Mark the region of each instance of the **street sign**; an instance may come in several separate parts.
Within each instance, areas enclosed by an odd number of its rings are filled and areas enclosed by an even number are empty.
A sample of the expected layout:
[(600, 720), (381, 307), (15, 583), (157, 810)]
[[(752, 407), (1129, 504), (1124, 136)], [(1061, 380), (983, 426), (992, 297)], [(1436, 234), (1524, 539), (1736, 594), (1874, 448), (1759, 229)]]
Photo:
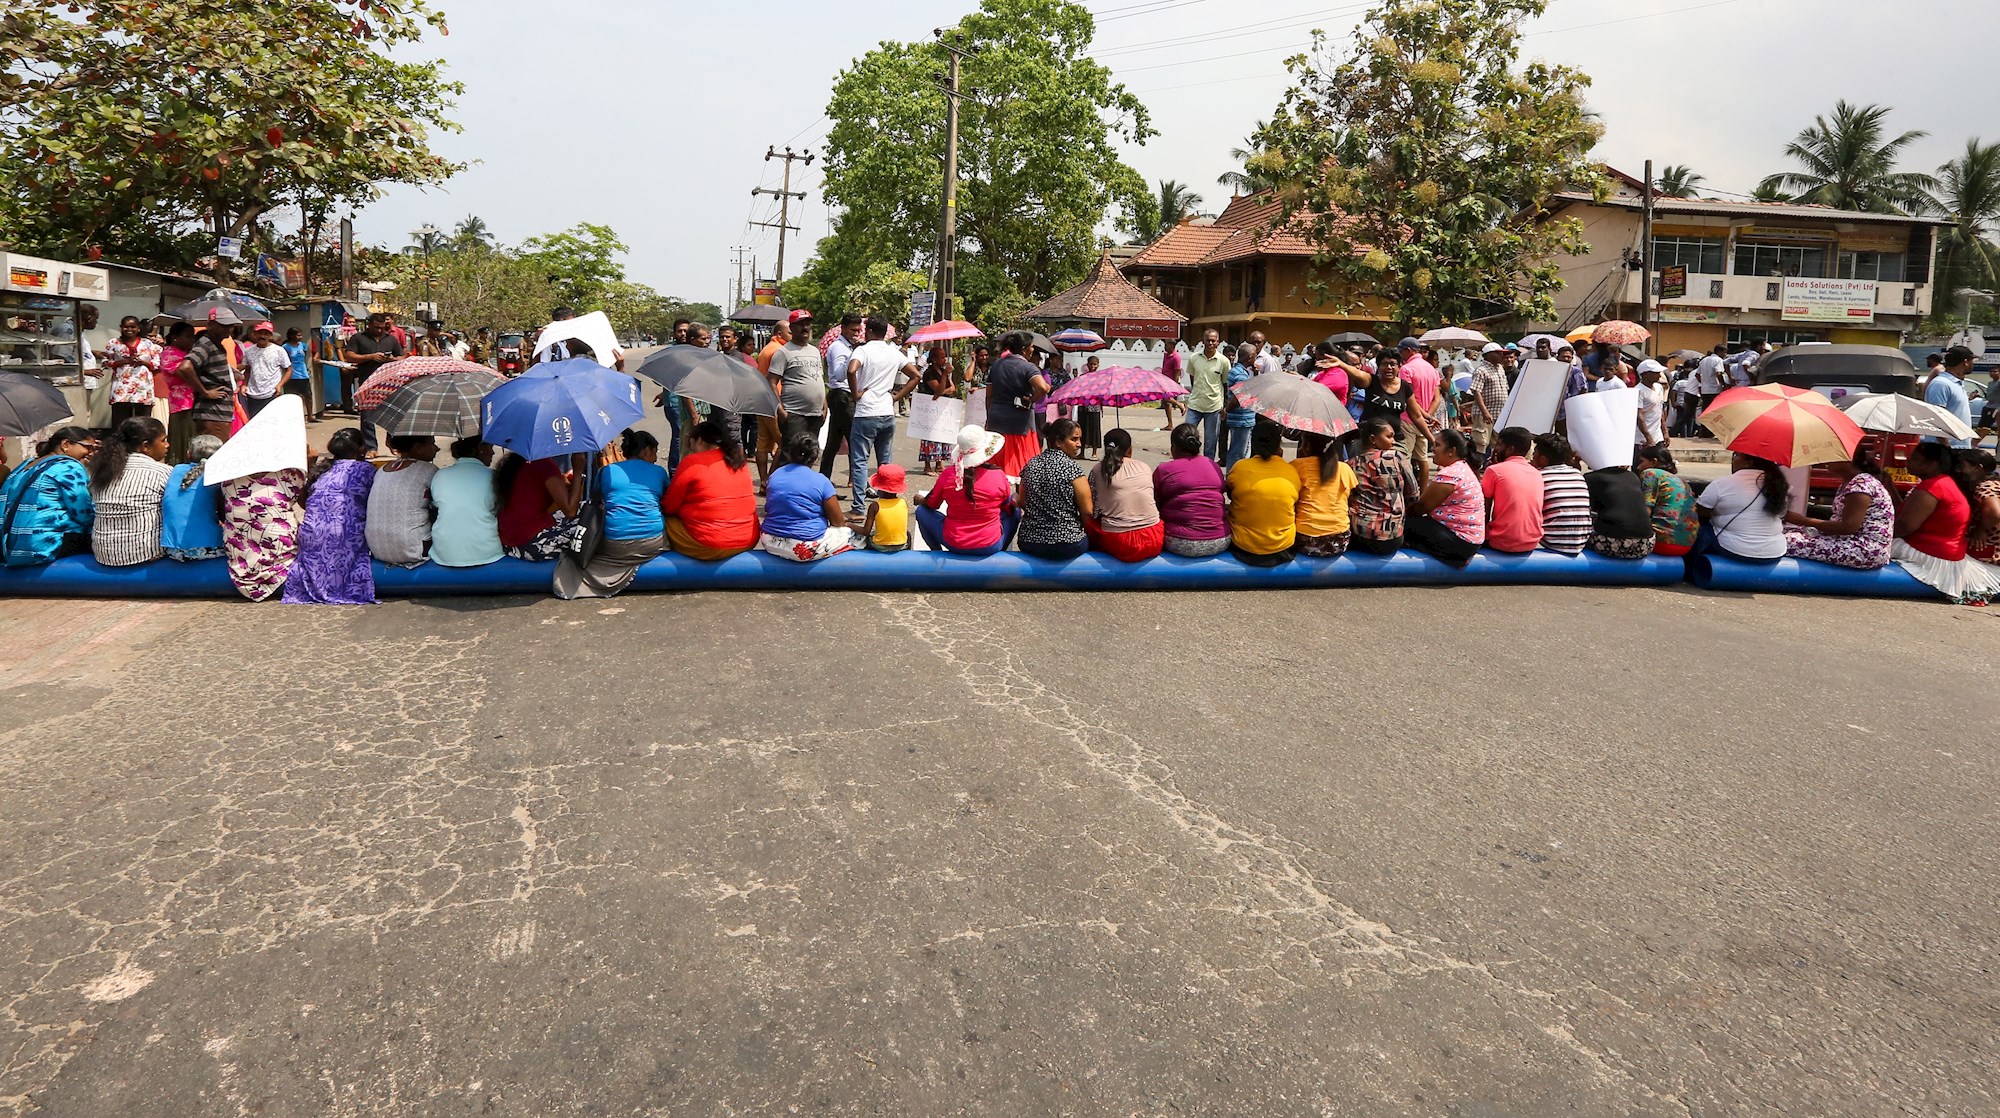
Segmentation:
[(934, 319), (936, 300), (936, 291), (920, 291), (912, 294), (910, 301), (910, 329), (914, 331), (932, 323)]
[(1688, 267), (1684, 265), (1673, 265), (1662, 268), (1660, 298), (1664, 300), (1679, 299), (1686, 297), (1687, 291)]
[(237, 259), (242, 256), (242, 242), (239, 238), (219, 237), (217, 255), (222, 258)]

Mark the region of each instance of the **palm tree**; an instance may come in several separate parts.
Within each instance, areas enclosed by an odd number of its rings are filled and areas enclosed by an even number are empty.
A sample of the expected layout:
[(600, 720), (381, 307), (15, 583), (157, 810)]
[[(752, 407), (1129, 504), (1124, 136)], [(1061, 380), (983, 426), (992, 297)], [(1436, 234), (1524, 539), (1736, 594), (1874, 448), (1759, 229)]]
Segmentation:
[(1658, 193), (1667, 197), (1690, 198), (1699, 198), (1695, 188), (1705, 181), (1705, 176), (1695, 172), (1686, 165), (1670, 165), (1661, 170), (1655, 184), (1655, 188)]
[(446, 243), (454, 250), (462, 251), (474, 248), (489, 248), (493, 246), (494, 238), (484, 220), (476, 215), (469, 215), (458, 223), (446, 239)]
[(1800, 201), (1843, 209), (1879, 213), (1920, 212), (1935, 205), (1928, 193), (1937, 185), (1930, 175), (1894, 170), (1903, 149), (1928, 133), (1915, 129), (1889, 139), (1883, 125), (1890, 108), (1876, 105), (1856, 106), (1841, 99), (1830, 117), (1820, 116), (1785, 147), (1784, 154), (1799, 163), (1800, 169), (1768, 176), (1764, 184), (1796, 192)]
[(1963, 154), (1938, 168), (1936, 194), (1939, 211), (1954, 224), (1943, 232), (1938, 266), (1940, 290), (1950, 292), (1963, 286), (1990, 288), (2000, 281), (2000, 250), (1990, 238), (2000, 224), (2000, 143), (1985, 144), (1975, 137), (1968, 140)]
[(1160, 180), (1156, 198), (1151, 200), (1157, 205), (1140, 208), (1128, 208), (1119, 225), (1119, 230), (1138, 243), (1150, 243), (1194, 213), (1202, 201), (1201, 196), (1192, 192), (1188, 185), (1174, 180)]
[(1781, 188), (1778, 184), (1770, 179), (1766, 179), (1758, 184), (1749, 197), (1751, 201), (1766, 203), (1797, 203), (1799, 199)]
[(1243, 168), (1229, 171), (1218, 177), (1217, 184), (1230, 187), (1235, 194), (1253, 194), (1272, 187), (1276, 184), (1266, 175), (1255, 169), (1251, 164), (1263, 152), (1257, 145), (1257, 137), (1269, 127), (1268, 121), (1259, 121), (1253, 127), (1242, 146), (1230, 149), (1230, 157)]

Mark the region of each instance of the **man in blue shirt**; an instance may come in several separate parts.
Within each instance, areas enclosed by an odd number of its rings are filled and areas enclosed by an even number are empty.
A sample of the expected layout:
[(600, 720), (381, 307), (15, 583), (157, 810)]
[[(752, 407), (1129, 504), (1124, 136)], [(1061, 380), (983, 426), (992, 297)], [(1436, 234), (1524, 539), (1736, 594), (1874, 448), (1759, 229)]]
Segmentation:
[(840, 322), (840, 335), (832, 341), (825, 353), (827, 438), (821, 454), (820, 472), (831, 481), (835, 457), (848, 443), (855, 401), (849, 384), (848, 367), (854, 351), (862, 339), (863, 315), (848, 312)]
[[(1952, 347), (1945, 352), (1943, 366), (1935, 371), (1926, 389), (1925, 401), (1949, 411), (1970, 427), (1971, 417), (1968, 397), (1963, 384), (1964, 377), (1971, 372), (1975, 356), (1969, 348), (1961, 345)], [(1955, 448), (1967, 448), (1972, 444), (1967, 439), (1951, 439), (1949, 444)], [(1926, 437), (1924, 441), (1933, 442), (1944, 441), (1934, 437)]]

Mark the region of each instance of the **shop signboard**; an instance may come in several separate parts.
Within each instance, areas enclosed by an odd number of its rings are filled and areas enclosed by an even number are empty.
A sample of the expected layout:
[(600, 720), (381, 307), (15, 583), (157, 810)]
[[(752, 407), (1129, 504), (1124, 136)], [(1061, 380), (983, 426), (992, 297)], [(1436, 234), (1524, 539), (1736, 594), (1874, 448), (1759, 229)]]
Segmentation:
[(1107, 318), (1104, 325), (1103, 336), (1108, 339), (1133, 339), (1178, 340), (1182, 324), (1175, 319)]
[(910, 298), (910, 330), (915, 331), (931, 324), (934, 320), (936, 301), (936, 291), (919, 291), (912, 294)]
[(1875, 318), (1876, 282), (1871, 280), (1823, 279), (1788, 277), (1784, 281), (1781, 318), (1785, 321), (1805, 322), (1872, 323)]
[(778, 299), (778, 285), (776, 281), (767, 279), (756, 281), (753, 291), (753, 303), (760, 305), (777, 305)]
[(1660, 298), (1664, 300), (1669, 300), (1685, 298), (1687, 293), (1688, 269), (1687, 265), (1673, 265), (1662, 268)]

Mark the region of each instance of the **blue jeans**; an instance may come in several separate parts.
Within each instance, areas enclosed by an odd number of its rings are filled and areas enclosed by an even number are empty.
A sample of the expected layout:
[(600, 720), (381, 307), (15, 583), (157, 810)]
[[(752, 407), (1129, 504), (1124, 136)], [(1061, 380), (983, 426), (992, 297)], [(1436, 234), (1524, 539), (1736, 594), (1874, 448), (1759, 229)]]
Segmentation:
[(850, 460), (851, 510), (856, 517), (864, 515), (872, 455), (876, 466), (891, 463), (895, 430), (895, 416), (854, 417), (849, 431), (848, 452)]
[(1220, 439), (1222, 412), (1204, 412), (1189, 410), (1186, 417), (1186, 422), (1199, 426), (1202, 431), (1202, 452), (1205, 457), (1219, 461)]
[(1225, 472), (1235, 463), (1248, 456), (1252, 427), (1227, 427), (1227, 449), (1221, 464)]

